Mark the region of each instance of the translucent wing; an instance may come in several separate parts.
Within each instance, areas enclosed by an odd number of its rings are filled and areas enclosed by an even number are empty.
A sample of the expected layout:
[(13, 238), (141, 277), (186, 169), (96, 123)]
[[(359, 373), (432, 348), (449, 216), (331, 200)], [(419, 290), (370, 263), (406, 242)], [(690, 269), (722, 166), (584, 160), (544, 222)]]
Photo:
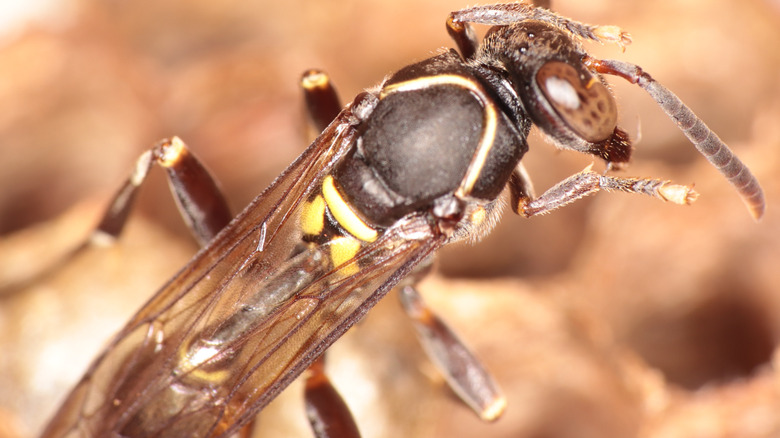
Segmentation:
[(444, 239), (434, 235), (423, 217), (410, 217), (402, 220), (344, 264), (333, 268), (323, 261), (327, 256), (327, 245), (315, 246), (291, 257), (300, 236), (297, 217), (304, 201), (356, 139), (356, 130), (348, 122), (354, 118), (348, 108), (280, 177), (164, 287), (131, 320), (82, 378), (44, 433), (44, 437), (114, 437), (127, 436), (164, 437), (229, 436), (248, 421), (416, 265), (440, 246)]

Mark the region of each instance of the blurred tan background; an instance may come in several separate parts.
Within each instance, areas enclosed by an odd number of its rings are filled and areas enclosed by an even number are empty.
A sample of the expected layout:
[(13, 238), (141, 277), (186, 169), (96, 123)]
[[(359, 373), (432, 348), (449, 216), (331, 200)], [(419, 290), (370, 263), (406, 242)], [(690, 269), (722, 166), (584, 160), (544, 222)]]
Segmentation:
[[(484, 360), (504, 388), (510, 404), (504, 417), (494, 424), (483, 424), (455, 399), (421, 353), (393, 295), (380, 304), (361, 325), (336, 344), (328, 365), (366, 437), (412, 436), (645, 437), (780, 437), (780, 384), (776, 355), (780, 326), (780, 226), (776, 210), (780, 148), (780, 5), (770, 1), (682, 1), (560, 0), (552, 4), (560, 13), (583, 22), (620, 25), (635, 37), (625, 53), (614, 47), (588, 46), (596, 56), (634, 61), (674, 91), (751, 166), (767, 190), (768, 212), (760, 223), (753, 222), (736, 195), (642, 91), (613, 79), (623, 125), (639, 142), (628, 175), (661, 177), (695, 184), (702, 197), (692, 207), (679, 207), (636, 196), (603, 193), (548, 216), (526, 220), (507, 213), (498, 229), (480, 244), (445, 249), (438, 274), (427, 283), (423, 294)], [(305, 147), (305, 126), (297, 79), (306, 68), (321, 67), (331, 74), (345, 101), (394, 70), (451, 46), (443, 26), (448, 12), (472, 3), (395, 1), (187, 2), (61, 1), (42, 19), (3, 34), (0, 45), (0, 298), (0, 437), (33, 437), (65, 392), (123, 320), (194, 253), (195, 247), (178, 217), (163, 178), (155, 172), (141, 196), (129, 230), (118, 247), (89, 253), (42, 281), (29, 281), (87, 232), (140, 153), (161, 137), (180, 135), (219, 178), (236, 212), (261, 191)], [(556, 151), (535, 135), (525, 161), (539, 192), (585, 167), (591, 158)], [(294, 386), (260, 416), (258, 436), (308, 436), (298, 386)]]

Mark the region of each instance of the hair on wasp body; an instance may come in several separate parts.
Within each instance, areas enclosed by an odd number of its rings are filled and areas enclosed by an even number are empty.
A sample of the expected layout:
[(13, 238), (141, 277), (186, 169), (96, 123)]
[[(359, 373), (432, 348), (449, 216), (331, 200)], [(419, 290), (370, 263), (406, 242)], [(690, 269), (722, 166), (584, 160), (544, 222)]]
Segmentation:
[[(498, 197), (509, 185), (512, 209), (526, 215), (548, 212), (601, 189), (628, 191), (686, 204), (694, 193), (685, 187), (659, 180), (606, 175), (587, 169), (535, 198), (528, 174), (520, 164), (527, 147), (525, 139), (532, 124), (540, 128), (561, 147), (591, 154), (610, 162), (626, 162), (631, 152), (627, 138), (616, 124), (614, 103), (602, 83), (601, 74), (618, 75), (643, 86), (684, 126), (691, 121), (693, 142), (711, 157), (729, 150), (710, 136), (700, 136), (701, 126), (646, 74), (625, 64), (598, 62), (586, 58), (579, 39), (624, 39), (619, 33), (603, 32), (543, 11), (520, 5), (498, 5), (454, 12), (448, 23), (457, 35), (471, 23), (499, 25), (482, 44), (465, 36), (456, 39), (461, 53), (449, 51), (397, 71), (375, 92), (360, 94), (286, 172), (222, 233), (216, 234), (223, 224), (199, 227), (205, 203), (220, 203), (206, 176), (183, 178), (201, 172), (179, 139), (163, 142), (151, 149), (157, 163), (169, 171), (179, 204), (208, 246), (132, 319), (74, 391), (50, 427), (53, 437), (58, 429), (98, 436), (110, 433), (132, 436), (228, 435), (247, 422), (395, 284), (418, 270), (441, 245), (488, 230)], [(448, 364), (448, 348), (434, 345), (432, 355), (448, 368), (456, 387), (465, 386), (463, 397), (488, 419), (501, 400), (492, 390), (483, 401), (477, 395), (491, 384), (474, 384), (454, 371), (464, 363)], [(743, 165), (713, 160), (742, 192), (755, 215), (761, 214), (760, 190)], [(99, 232), (108, 232), (124, 214), (110, 213)], [(124, 191), (113, 205), (122, 211), (128, 197)], [(438, 343), (448, 336), (423, 336), (424, 341)], [(126, 190), (133, 191), (139, 178), (132, 177)]]

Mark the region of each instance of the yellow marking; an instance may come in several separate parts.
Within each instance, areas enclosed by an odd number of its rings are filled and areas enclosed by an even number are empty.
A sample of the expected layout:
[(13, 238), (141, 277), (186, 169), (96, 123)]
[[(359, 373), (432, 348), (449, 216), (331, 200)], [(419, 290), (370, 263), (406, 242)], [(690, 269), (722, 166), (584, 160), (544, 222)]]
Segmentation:
[(177, 164), (182, 158), (188, 154), (188, 151), (185, 145), (181, 139), (177, 137), (173, 137), (160, 147), (160, 156), (158, 160), (159, 164), (164, 167), (171, 167)]
[(483, 134), (476, 152), (470, 163), (463, 181), (456, 192), (456, 196), (463, 197), (469, 195), (481, 172), (494, 142), (497, 128), (497, 121), (498, 117), (495, 107), (491, 103), (486, 102)]
[(89, 243), (90, 244), (100, 248), (105, 248), (113, 246), (116, 242), (116, 237), (102, 230), (96, 229), (91, 234), (88, 239)]
[(376, 239), (378, 235), (377, 231), (366, 224), (352, 209), (342, 197), (334, 185), (333, 177), (329, 175), (324, 178), (322, 189), (322, 193), (327, 205), (334, 217), (344, 229), (354, 236), (361, 240), (368, 242), (372, 242)]
[(484, 222), (484, 221), (487, 217), (487, 213), (484, 207), (479, 207), (471, 213), (470, 220), (471, 223), (475, 225), (479, 225)]
[(490, 404), (479, 414), (482, 419), (486, 421), (494, 421), (500, 417), (504, 411), (506, 407), (507, 403), (505, 397), (501, 396), (496, 399)]
[(200, 382), (208, 382), (214, 384), (219, 384), (226, 380), (230, 373), (225, 369), (221, 369), (214, 371), (209, 371), (199, 367), (219, 353), (219, 348), (212, 346), (203, 346), (192, 351), (192, 344), (184, 344), (179, 352), (180, 360), (178, 368), (179, 372), (189, 378), (195, 379)]
[(530, 200), (526, 197), (520, 197), (518, 200), (517, 205), (516, 203), (514, 212), (521, 215), (525, 215), (524, 211)]
[(495, 107), (491, 102), (482, 86), (477, 82), (458, 75), (438, 75), (414, 79), (385, 86), (380, 93), (380, 99), (391, 93), (397, 92), (419, 90), (429, 86), (446, 85), (452, 85), (459, 86), (468, 90), (479, 100), (484, 110), (483, 133), (476, 151), (460, 185), (454, 195), (462, 198), (470, 194), (483, 168), (494, 142), (497, 128), (498, 115)]
[(680, 205), (690, 205), (698, 198), (698, 194), (692, 187), (683, 185), (673, 184), (665, 181), (661, 186), (656, 189), (656, 191), (661, 199)]
[(328, 245), (332, 262), (334, 267), (340, 267), (340, 273), (346, 276), (355, 274), (360, 269), (356, 262), (349, 263), (355, 256), (361, 248), (361, 242), (357, 239), (350, 236), (341, 236), (331, 240)]
[(201, 382), (208, 382), (214, 384), (220, 384), (226, 380), (229, 376), (228, 370), (210, 371), (206, 371), (202, 369), (198, 368), (194, 368), (188, 372), (187, 376), (195, 379)]
[(305, 89), (309, 90), (318, 89), (325, 89), (330, 82), (329, 77), (326, 73), (320, 71), (314, 70), (309, 70), (304, 76), (302, 80), (302, 85)]
[(419, 90), (430, 86), (447, 85), (456, 85), (474, 92), (482, 101), (487, 102), (483, 88), (477, 83), (462, 76), (450, 74), (442, 75), (423, 77), (384, 86), (380, 93), (380, 99), (385, 97), (390, 94), (395, 92), (412, 91)]
[(140, 156), (136, 163), (136, 166), (131, 175), (130, 180), (131, 184), (137, 187), (142, 184), (151, 166), (151, 161), (153, 157), (153, 150), (147, 150)]
[(319, 195), (311, 201), (304, 203), (301, 218), (301, 228), (304, 234), (309, 235), (318, 235), (324, 230), (325, 201), (321, 195)]
[(627, 32), (623, 31), (620, 27), (612, 25), (602, 25), (598, 26), (595, 26), (592, 30), (597, 37), (597, 41), (602, 42), (614, 43), (620, 47), (625, 53), (626, 46), (632, 43), (632, 36)]

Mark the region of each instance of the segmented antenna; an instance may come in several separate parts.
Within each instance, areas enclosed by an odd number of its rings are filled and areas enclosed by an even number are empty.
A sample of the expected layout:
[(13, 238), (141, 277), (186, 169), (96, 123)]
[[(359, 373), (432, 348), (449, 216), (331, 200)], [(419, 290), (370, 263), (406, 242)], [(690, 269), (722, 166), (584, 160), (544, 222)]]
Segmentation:
[(675, 121), (677, 125), (698, 150), (735, 188), (742, 198), (750, 212), (755, 219), (760, 219), (765, 211), (765, 203), (763, 191), (758, 181), (748, 168), (711, 129), (686, 106), (675, 94), (655, 80), (638, 66), (625, 62), (613, 60), (598, 60), (591, 58), (586, 58), (584, 63), (602, 74), (609, 74), (622, 77), (632, 83), (636, 84), (648, 92), (670, 118)]

